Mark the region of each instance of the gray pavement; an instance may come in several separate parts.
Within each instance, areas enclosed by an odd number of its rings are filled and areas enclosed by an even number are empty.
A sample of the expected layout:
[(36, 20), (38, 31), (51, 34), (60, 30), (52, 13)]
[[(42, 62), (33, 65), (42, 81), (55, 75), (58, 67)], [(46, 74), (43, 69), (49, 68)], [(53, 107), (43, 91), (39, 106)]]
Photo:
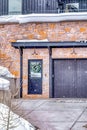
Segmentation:
[(35, 126), (36, 126), (41, 130), (87, 130), (87, 99), (48, 99), (44, 100), (40, 99), (32, 100), (18, 99), (20, 100), (12, 100), (13, 111), (14, 111), (21, 116), (31, 123)]

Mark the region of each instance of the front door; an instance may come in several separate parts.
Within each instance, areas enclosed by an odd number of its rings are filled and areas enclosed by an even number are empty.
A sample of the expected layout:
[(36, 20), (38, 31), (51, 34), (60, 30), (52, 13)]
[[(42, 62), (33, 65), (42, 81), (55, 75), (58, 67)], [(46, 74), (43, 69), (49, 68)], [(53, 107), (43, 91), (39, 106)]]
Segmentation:
[(42, 60), (29, 60), (28, 63), (28, 94), (42, 94)]
[(28, 60), (28, 94), (42, 94), (42, 60)]

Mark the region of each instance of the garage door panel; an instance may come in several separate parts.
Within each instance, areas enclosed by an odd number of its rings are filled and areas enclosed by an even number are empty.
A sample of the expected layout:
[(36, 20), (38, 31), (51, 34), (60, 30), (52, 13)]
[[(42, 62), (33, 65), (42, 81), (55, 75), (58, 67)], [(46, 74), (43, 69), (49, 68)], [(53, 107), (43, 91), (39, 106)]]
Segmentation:
[(77, 97), (84, 98), (82, 97), (86, 98), (87, 96), (87, 60), (77, 60), (77, 74), (76, 72), (77, 80), (76, 84), (77, 88)]
[(74, 68), (73, 63), (75, 61), (70, 62), (69, 60), (67, 61), (63, 60), (57, 61), (59, 60), (55, 60), (54, 63), (54, 68), (57, 68), (55, 69), (54, 70), (54, 75), (55, 79), (54, 80), (54, 88), (55, 94), (54, 92), (55, 96), (54, 94), (55, 97), (60, 97), (58, 98), (63, 97), (61, 98), (66, 97), (67, 98), (69, 96), (73, 97), (75, 93), (74, 94), (74, 89), (73, 88), (75, 83), (74, 82), (74, 74), (73, 74), (75, 70), (75, 66)]
[(68, 59), (64, 60), (54, 60), (54, 97), (57, 98), (65, 98), (63, 97), (68, 98), (86, 98), (87, 96), (87, 81), (86, 83), (87, 79), (87, 60), (75, 59), (77, 60), (73, 59)]

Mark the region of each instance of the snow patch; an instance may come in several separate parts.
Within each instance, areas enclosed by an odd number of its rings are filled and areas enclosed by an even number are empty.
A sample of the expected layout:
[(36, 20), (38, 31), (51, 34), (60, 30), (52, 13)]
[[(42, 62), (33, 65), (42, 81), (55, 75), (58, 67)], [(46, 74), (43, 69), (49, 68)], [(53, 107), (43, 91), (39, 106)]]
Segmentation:
[(73, 12), (65, 13), (67, 12), (63, 13), (57, 14), (34, 14), (20, 15), (12, 15), (0, 16), (0, 23), (4, 24), (7, 23), (17, 23), (21, 24), (21, 23), (36, 22), (56, 22), (65, 21), (80, 20), (87, 20), (87, 12), (77, 12), (79, 13), (75, 12), (77, 13)]
[(48, 39), (39, 40), (35, 39), (31, 39), (33, 40), (17, 40), (17, 42), (48, 42)]
[(9, 90), (10, 82), (8, 80), (1, 78), (0, 79), (0, 90)]
[(3, 77), (1, 76), (5, 77), (14, 78), (15, 76), (10, 73), (8, 69), (8, 68), (1, 66), (0, 67), (0, 76)]
[(9, 130), (35, 130), (35, 129), (29, 122), (22, 118), (18, 115), (12, 112), (9, 107), (1, 103), (0, 104), (0, 130), (6, 130), (7, 129), (8, 121), (9, 118)]

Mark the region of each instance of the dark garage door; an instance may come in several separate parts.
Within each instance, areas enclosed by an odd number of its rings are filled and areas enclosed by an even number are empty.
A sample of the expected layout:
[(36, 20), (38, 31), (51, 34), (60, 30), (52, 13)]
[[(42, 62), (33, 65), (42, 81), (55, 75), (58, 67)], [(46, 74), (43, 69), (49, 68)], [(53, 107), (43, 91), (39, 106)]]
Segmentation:
[(65, 60), (61, 59), (63, 60), (54, 60), (53, 64), (54, 68), (54, 91), (53, 93), (55, 98), (87, 98), (87, 60), (83, 59), (82, 60), (80, 59), (63, 59)]

